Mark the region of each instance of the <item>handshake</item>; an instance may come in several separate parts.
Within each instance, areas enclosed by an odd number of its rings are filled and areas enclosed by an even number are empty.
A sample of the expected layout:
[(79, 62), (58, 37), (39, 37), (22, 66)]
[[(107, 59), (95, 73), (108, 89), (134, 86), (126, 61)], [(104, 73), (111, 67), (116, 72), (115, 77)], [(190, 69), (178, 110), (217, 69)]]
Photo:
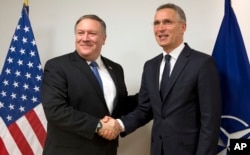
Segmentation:
[(115, 119), (111, 117), (107, 116), (106, 116), (100, 120), (100, 121), (102, 125), (102, 127), (98, 130), (98, 134), (102, 137), (108, 140), (113, 140), (117, 138), (117, 137), (123, 130), (118, 121)]

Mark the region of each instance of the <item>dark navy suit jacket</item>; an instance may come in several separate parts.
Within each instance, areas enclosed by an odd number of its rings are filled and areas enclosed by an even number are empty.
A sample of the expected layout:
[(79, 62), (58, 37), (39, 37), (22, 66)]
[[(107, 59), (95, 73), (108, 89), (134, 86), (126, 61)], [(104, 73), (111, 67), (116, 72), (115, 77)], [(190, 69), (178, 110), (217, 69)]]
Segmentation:
[(47, 61), (44, 72), (41, 97), (46, 117), (48, 122), (47, 127), (47, 136), (43, 154), (48, 155), (117, 155), (118, 139), (110, 141), (104, 139), (95, 132), (99, 119), (100, 119), (107, 115), (117, 118), (132, 110), (136, 105), (136, 98), (132, 96), (128, 97), (127, 91), (124, 80), (124, 75), (122, 67), (118, 64), (106, 58), (102, 57), (101, 58), (112, 78), (115, 84), (117, 93), (112, 114), (109, 113), (102, 91), (95, 77), (86, 61), (79, 56), (76, 51)]
[(163, 56), (161, 54), (150, 60), (145, 63), (142, 78), (141, 86), (139, 96), (139, 104), (135, 111), (121, 118), (125, 126), (125, 132), (121, 135), (124, 136), (132, 132), (139, 127), (145, 124), (151, 120), (153, 120), (151, 144), (151, 155), (160, 155), (163, 149), (166, 155), (215, 155), (218, 142), (221, 111), (221, 96), (218, 72), (214, 61), (211, 56), (205, 54), (191, 49), (186, 43), (184, 48), (180, 54), (178, 59), (175, 64), (169, 80), (166, 93), (162, 102), (159, 91), (159, 73), (160, 65)]

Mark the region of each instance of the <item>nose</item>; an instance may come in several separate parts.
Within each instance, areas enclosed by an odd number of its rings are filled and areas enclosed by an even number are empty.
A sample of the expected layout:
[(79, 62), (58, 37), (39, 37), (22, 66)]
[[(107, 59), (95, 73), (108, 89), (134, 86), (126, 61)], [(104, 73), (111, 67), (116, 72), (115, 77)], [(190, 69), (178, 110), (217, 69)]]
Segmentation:
[(161, 23), (158, 28), (160, 31), (165, 30), (166, 26), (166, 25), (163, 24), (165, 23)]
[(165, 30), (166, 26), (162, 23), (158, 24), (160, 25), (155, 26), (155, 30), (160, 31), (161, 31)]
[(89, 36), (86, 32), (82, 37), (82, 40), (87, 41), (89, 41)]

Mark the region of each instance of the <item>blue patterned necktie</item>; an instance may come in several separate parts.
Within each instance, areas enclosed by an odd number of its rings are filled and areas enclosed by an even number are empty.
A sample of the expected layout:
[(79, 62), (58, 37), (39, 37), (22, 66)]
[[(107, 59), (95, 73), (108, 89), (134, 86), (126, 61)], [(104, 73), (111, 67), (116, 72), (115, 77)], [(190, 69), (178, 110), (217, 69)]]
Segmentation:
[(165, 58), (165, 66), (163, 72), (161, 81), (160, 90), (161, 99), (163, 100), (164, 95), (166, 91), (167, 84), (169, 79), (170, 69), (170, 61), (171, 57), (170, 55), (166, 55)]
[(95, 76), (102, 90), (103, 90), (103, 86), (102, 81), (100, 75), (98, 71), (98, 67), (97, 69), (98, 65), (95, 61), (92, 61), (90, 64), (90, 65)]

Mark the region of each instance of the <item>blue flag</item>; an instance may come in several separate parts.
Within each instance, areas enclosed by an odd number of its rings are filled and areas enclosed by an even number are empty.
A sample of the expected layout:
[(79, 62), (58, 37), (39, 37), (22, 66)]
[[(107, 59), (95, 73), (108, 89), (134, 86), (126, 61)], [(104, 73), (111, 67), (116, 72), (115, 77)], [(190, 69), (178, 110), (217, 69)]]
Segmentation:
[(25, 5), (22, 10), (22, 13), (17, 25), (9, 47), (8, 51), (0, 77), (0, 149), (0, 155), (17, 154), (15, 155), (24, 154), (37, 155), (42, 154), (42, 152), (46, 135), (46, 120), (41, 103), (40, 94), (40, 89), (43, 73), (35, 40), (26, 9)]
[(231, 6), (231, 0), (225, 0), (225, 13), (214, 48), (212, 55), (216, 61), (218, 68), (221, 80), (222, 96), (223, 103), (222, 104), (221, 130), (219, 146), (220, 146), (219, 152), (225, 154), (229, 154), (229, 140), (234, 139), (249, 138), (250, 136), (250, 74), (250, 66), (240, 29), (238, 24), (237, 19)]

